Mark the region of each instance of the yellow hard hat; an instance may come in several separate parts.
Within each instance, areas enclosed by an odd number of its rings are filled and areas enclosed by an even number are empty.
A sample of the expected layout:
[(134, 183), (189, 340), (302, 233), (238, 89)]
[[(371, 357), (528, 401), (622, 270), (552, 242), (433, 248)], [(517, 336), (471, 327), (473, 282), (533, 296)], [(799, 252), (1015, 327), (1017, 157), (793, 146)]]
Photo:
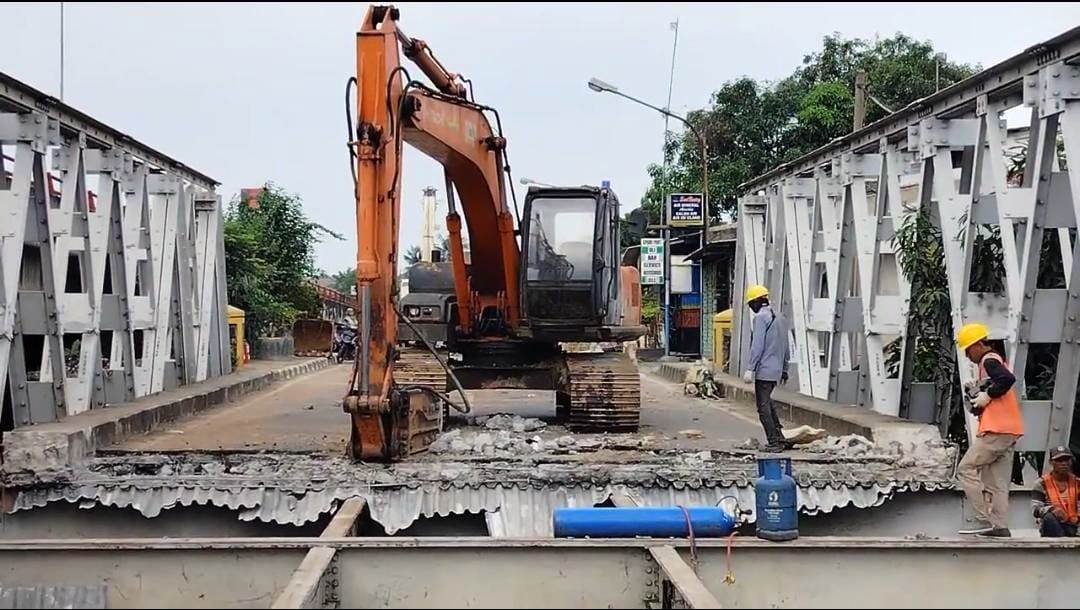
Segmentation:
[(768, 289), (761, 285), (751, 285), (746, 291), (746, 304), (757, 299), (768, 295)]
[(986, 339), (989, 335), (989, 330), (986, 325), (979, 323), (970, 323), (963, 326), (959, 331), (957, 335), (957, 342), (958, 346), (961, 350), (965, 350), (978, 341)]

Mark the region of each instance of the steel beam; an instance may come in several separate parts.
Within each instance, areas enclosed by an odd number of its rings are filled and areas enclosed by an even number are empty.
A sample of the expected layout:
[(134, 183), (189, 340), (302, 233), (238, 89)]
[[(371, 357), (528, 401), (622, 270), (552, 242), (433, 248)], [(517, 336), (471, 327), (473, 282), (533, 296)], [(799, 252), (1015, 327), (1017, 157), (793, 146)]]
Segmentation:
[[(271, 607), (276, 609), (307, 608), (336, 607), (338, 600), (338, 581), (337, 568), (335, 564), (336, 550), (330, 547), (321, 546), (310, 549), (281, 594), (274, 601)], [(366, 504), (363, 498), (351, 498), (344, 503), (334, 516), (320, 537), (325, 538), (338, 538), (350, 536), (354, 531), (357, 522)]]
[[(659, 567), (666, 581), (677, 590), (689, 608), (721, 608), (720, 604), (696, 574), (696, 566), (691, 566), (681, 557), (673, 545), (648, 547), (648, 552)], [(616, 494), (611, 497), (612, 502), (619, 507), (627, 507), (638, 506), (639, 502), (632, 495)], [(652, 573), (650, 568), (647, 572)]]
[[(338, 551), (340, 607), (481, 607), (653, 607), (658, 585), (649, 548), (686, 549), (685, 541), (638, 539), (602, 540), (455, 538), (251, 538), (230, 539), (30, 541), (0, 543), (0, 580), (12, 587), (53, 581), (75, 586), (108, 583), (108, 607), (264, 607), (282, 592), (307, 550), (321, 546)], [(726, 540), (698, 540), (699, 576), (721, 604), (730, 607), (871, 608), (908, 607), (1071, 607), (1080, 591), (1074, 576), (1080, 567), (1080, 539), (938, 540), (843, 538), (805, 538), (782, 544), (736, 537), (728, 559)], [(978, 576), (1008, 574), (1008, 578)]]

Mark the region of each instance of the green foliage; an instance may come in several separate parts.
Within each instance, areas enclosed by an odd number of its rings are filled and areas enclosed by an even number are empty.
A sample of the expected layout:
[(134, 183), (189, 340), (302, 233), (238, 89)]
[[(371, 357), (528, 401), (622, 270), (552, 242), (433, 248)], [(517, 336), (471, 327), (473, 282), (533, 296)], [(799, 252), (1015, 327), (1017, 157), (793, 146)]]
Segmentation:
[[(662, 307), (661, 300), (657, 294), (643, 294), (641, 305), (641, 318), (644, 324), (650, 324), (660, 320)], [(642, 289), (649, 290), (652, 286), (647, 286)], [(654, 293), (658, 291), (654, 290), (650, 291)]]
[(225, 212), (224, 241), (226, 255), (228, 302), (246, 311), (246, 335), (252, 342), (260, 336), (273, 335), (290, 326), (294, 320), (303, 315), (317, 315), (321, 310), (320, 298), (308, 279), (315, 275), (314, 248), (323, 236), (343, 239), (339, 235), (306, 218), (300, 198), (268, 183), (253, 207), (235, 198)]
[(971, 276), (969, 282), (969, 292), (1005, 293), (1005, 272), (1000, 230), (1000, 226), (994, 225), (979, 225), (972, 241), (972, 255)]
[[(930, 214), (925, 208), (907, 216), (892, 239), (901, 271), (910, 284), (909, 321), (909, 336), (916, 340), (913, 367), (913, 381), (935, 382), (942, 386), (950, 385), (955, 361), (955, 351), (953, 347), (948, 282), (941, 231), (932, 221)], [(891, 356), (893, 366), (899, 366), (898, 348)]]
[(421, 249), (416, 245), (411, 245), (406, 251), (403, 257), (406, 266), (410, 266), (420, 261), (422, 257)]
[(816, 85), (801, 99), (796, 117), (797, 123), (796, 146), (799, 151), (812, 150), (818, 143), (826, 142), (846, 134), (851, 130), (854, 107), (854, 96), (847, 84), (839, 81), (830, 81)]
[(347, 295), (351, 294), (353, 289), (356, 285), (356, 271), (355, 267), (351, 267), (345, 270), (340, 271), (331, 276), (331, 280), (335, 289)]
[[(803, 64), (787, 77), (771, 84), (744, 77), (724, 84), (712, 94), (710, 107), (692, 112), (686, 117), (707, 139), (709, 151), (709, 199), (713, 216), (734, 211), (740, 184), (849, 132), (853, 123), (853, 84), (856, 71), (867, 71), (869, 93), (894, 110), (935, 92), (939, 82), (943, 88), (975, 73), (978, 67), (944, 61), (938, 71), (933, 46), (899, 33), (892, 37), (874, 41), (841, 38), (838, 34), (825, 37), (821, 49), (805, 56)], [(679, 137), (669, 137), (665, 147), (665, 157), (669, 162), (666, 173), (663, 165), (653, 164), (646, 169), (652, 181), (640, 203), (658, 223), (664, 195), (671, 192), (701, 192), (703, 185), (700, 145), (691, 132), (684, 131)], [(867, 123), (882, 117), (887, 113), (868, 100)]]

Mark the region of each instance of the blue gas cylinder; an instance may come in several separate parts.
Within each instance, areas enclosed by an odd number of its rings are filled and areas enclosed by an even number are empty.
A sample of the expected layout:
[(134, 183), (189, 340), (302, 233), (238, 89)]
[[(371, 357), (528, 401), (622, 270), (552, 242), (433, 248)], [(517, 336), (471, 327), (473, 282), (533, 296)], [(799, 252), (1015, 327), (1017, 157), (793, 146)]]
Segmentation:
[(581, 537), (604, 538), (643, 537), (679, 538), (688, 536), (687, 517), (688, 512), (695, 537), (721, 537), (729, 534), (738, 526), (739, 514), (727, 507), (691, 506), (684, 511), (680, 506), (665, 507), (580, 507), (556, 508), (553, 512), (553, 522), (554, 536), (560, 538), (577, 538)]
[(793, 540), (798, 538), (797, 486), (791, 475), (791, 458), (773, 457), (775, 458), (759, 458), (758, 463), (759, 477), (755, 484), (756, 518), (756, 532), (758, 537), (768, 540), (777, 541)]

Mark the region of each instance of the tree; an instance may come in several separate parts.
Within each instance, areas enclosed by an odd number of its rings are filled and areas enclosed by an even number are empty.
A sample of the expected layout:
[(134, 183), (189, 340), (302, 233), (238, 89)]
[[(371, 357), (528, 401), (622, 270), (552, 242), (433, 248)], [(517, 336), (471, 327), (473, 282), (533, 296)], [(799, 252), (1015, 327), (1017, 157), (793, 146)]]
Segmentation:
[[(852, 93), (855, 73), (863, 69), (868, 75), (868, 91), (893, 111), (936, 91), (939, 82), (943, 88), (977, 72), (977, 67), (943, 61), (939, 66), (933, 46), (899, 33), (892, 37), (871, 42), (859, 39), (843, 39), (838, 33), (824, 38), (821, 49), (805, 56), (803, 64), (787, 77), (772, 84), (745, 77), (724, 84), (712, 94), (709, 108), (690, 112), (686, 118), (705, 136), (709, 147), (709, 198), (713, 214), (735, 211), (739, 185), (779, 165), (811, 151), (849, 132), (853, 123), (854, 102)], [(696, 192), (704, 190), (699, 142), (686, 130), (680, 136), (669, 137), (664, 148), (669, 168), (654, 164), (646, 168), (652, 182), (640, 201), (654, 223), (659, 221), (664, 194), (672, 192)], [(870, 102), (866, 121), (873, 122), (887, 113)]]
[(345, 270), (336, 273), (330, 278), (335, 289), (345, 294), (352, 294), (352, 290), (356, 285), (356, 271), (355, 267), (351, 267)]
[(306, 218), (300, 198), (268, 183), (262, 190), (255, 205), (234, 198), (225, 213), (224, 240), (226, 253), (227, 289), (230, 303), (246, 311), (246, 334), (253, 341), (260, 336), (277, 332), (291, 325), (296, 318), (304, 314), (317, 315), (321, 310), (320, 298), (309, 279), (315, 274), (314, 248), (324, 235), (341, 239), (340, 235)]
[[(442, 260), (449, 262), (452, 256), (452, 251), (450, 245), (450, 239), (449, 235), (443, 233), (439, 233), (436, 238), (437, 242), (437, 248), (442, 252)], [(469, 244), (467, 237), (463, 235), (462, 238), (462, 245), (464, 250), (468, 250)]]
[(421, 249), (416, 245), (411, 245), (406, 251), (403, 258), (406, 266), (410, 266), (420, 261), (422, 257)]

